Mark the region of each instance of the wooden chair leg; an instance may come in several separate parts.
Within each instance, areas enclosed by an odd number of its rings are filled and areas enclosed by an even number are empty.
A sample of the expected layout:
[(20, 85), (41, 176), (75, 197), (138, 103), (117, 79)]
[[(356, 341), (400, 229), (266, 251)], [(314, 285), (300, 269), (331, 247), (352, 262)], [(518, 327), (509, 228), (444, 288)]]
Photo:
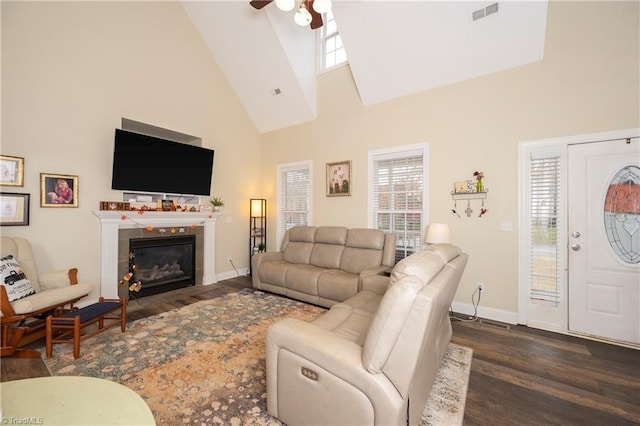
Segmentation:
[(52, 324), (52, 317), (51, 315), (46, 318), (46, 355), (48, 359), (52, 356), (53, 342), (52, 343), (53, 338), (52, 333), (53, 335)]
[(74, 317), (74, 326), (73, 335), (74, 333), (73, 347), (74, 359), (78, 359), (79, 358), (80, 348), (80, 317), (79, 315)]
[(121, 308), (121, 332), (125, 332), (126, 330), (126, 311), (127, 299), (121, 298), (122, 307)]
[(16, 345), (21, 339), (26, 329), (23, 327), (10, 327), (6, 326), (2, 328), (2, 344), (0, 348), (0, 357), (34, 358), (40, 358), (41, 356), (37, 350), (31, 349), (17, 349)]

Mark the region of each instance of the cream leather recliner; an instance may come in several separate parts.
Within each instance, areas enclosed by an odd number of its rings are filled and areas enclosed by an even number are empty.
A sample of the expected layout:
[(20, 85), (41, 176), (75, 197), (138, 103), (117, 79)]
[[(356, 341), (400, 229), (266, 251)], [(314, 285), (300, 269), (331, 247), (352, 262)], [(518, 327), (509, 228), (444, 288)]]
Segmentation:
[(365, 281), (363, 290), (347, 300), (334, 306), (325, 314), (311, 322), (288, 318), (274, 324), (268, 331), (266, 344), (267, 374), (267, 405), (269, 414), (290, 426), (304, 425), (393, 425), (418, 424), (452, 332), (448, 311), (467, 261), (467, 255), (451, 244), (435, 244), (425, 251), (416, 253), (398, 263), (394, 268), (386, 286), (380, 286), (381, 277), (375, 275), (369, 283)]

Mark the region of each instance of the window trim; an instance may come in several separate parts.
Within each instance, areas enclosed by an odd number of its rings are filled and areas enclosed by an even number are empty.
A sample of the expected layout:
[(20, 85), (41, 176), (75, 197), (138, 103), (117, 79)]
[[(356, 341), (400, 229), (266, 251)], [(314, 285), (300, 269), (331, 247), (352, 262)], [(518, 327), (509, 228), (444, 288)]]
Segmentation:
[[(519, 291), (518, 306), (518, 322), (537, 328), (556, 331), (568, 328), (567, 315), (567, 279), (566, 262), (567, 254), (565, 242), (566, 238), (566, 189), (567, 169), (566, 164), (568, 144), (548, 142), (530, 144), (524, 143), (519, 146), (520, 165), (519, 170), (519, 188), (520, 196), (518, 197), (519, 223), (518, 227), (519, 231), (518, 287)], [(546, 303), (537, 303), (532, 301), (530, 281), (532, 273), (531, 256), (532, 243), (531, 234), (531, 196), (530, 192), (531, 162), (532, 156), (548, 155), (552, 153), (556, 154), (559, 158), (560, 188), (560, 198), (558, 216), (562, 224), (556, 231), (558, 244), (557, 261), (557, 288), (558, 302), (556, 306)]]
[[(326, 67), (325, 62), (325, 58), (326, 40), (327, 36), (326, 31), (326, 25), (322, 25), (324, 26), (317, 32), (316, 49), (317, 75), (321, 75), (330, 71), (340, 68), (349, 64), (348, 55), (346, 55), (346, 60), (330, 67)], [(323, 14), (323, 19), (326, 24), (326, 14)], [(336, 32), (331, 34), (340, 34), (339, 28)], [(345, 49), (345, 55), (346, 53), (346, 47)]]
[(368, 170), (367, 219), (368, 227), (373, 229), (374, 225), (375, 208), (374, 203), (374, 160), (383, 156), (390, 158), (404, 158), (408, 156), (412, 153), (421, 152), (423, 165), (423, 177), (422, 212), (421, 210), (422, 219), (421, 240), (424, 248), (424, 243), (423, 238), (429, 222), (429, 142), (422, 142), (422, 143), (372, 150), (368, 151)]
[(280, 207), (283, 205), (284, 201), (283, 195), (281, 191), (282, 177), (282, 173), (289, 171), (307, 169), (309, 176), (308, 186), (309, 185), (308, 201), (307, 224), (312, 226), (313, 196), (313, 162), (310, 160), (303, 160), (301, 161), (278, 164), (276, 168), (277, 177), (276, 178), (276, 198), (277, 202), (276, 227), (276, 250), (280, 252), (284, 232), (282, 232), (283, 226), (284, 228), (282, 213), (283, 209)]

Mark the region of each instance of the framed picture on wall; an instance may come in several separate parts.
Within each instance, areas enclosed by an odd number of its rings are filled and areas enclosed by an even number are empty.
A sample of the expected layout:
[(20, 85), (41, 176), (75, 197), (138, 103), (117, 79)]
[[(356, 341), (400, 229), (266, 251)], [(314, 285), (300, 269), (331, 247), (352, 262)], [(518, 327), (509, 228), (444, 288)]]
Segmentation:
[(469, 192), (468, 186), (466, 181), (460, 181), (454, 183), (454, 187), (455, 193), (465, 193)]
[(78, 176), (42, 173), (40, 174), (41, 182), (41, 207), (78, 207)]
[(0, 185), (7, 186), (24, 186), (24, 159), (20, 157), (16, 157), (3, 155), (0, 155)]
[(5, 226), (25, 226), (29, 225), (29, 216), (30, 194), (22, 193), (6, 193), (0, 193), (0, 225)]
[(352, 183), (351, 174), (351, 160), (343, 161), (326, 164), (326, 196), (350, 196)]

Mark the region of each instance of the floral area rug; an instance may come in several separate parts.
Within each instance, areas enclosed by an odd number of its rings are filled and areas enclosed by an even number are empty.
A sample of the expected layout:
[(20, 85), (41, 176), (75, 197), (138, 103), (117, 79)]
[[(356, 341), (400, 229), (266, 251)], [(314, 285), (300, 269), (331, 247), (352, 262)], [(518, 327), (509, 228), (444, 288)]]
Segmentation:
[[(138, 393), (148, 403), (158, 425), (281, 425), (266, 413), (265, 337), (267, 328), (276, 321), (288, 317), (311, 320), (322, 314), (325, 309), (277, 296), (248, 289), (215, 299), (203, 301), (130, 323), (125, 333), (114, 327), (83, 342), (79, 359), (73, 360), (72, 345), (55, 345), (52, 359), (43, 357), (51, 374), (98, 377), (121, 383)], [(462, 425), (471, 358), (471, 349), (450, 344), (423, 417), (423, 424), (440, 425)]]

